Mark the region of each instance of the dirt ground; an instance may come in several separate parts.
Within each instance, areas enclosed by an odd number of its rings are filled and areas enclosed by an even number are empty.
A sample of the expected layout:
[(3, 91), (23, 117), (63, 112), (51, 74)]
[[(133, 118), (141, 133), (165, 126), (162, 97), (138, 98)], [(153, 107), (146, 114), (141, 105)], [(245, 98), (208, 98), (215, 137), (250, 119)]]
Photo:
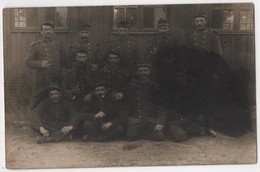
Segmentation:
[(148, 141), (142, 140), (133, 142), (121, 141), (116, 141), (103, 143), (91, 142), (83, 142), (79, 139), (75, 139), (71, 141), (58, 143), (36, 144), (37, 135), (31, 131), (23, 121), (11, 121), (7, 119), (6, 122), (6, 167), (12, 169), (51, 168), (102, 167), (114, 167), (137, 166), (163, 166), (186, 165), (222, 164), (252, 164), (256, 163), (256, 133), (254, 129), (245, 135), (237, 138), (228, 137), (220, 134), (216, 137), (206, 137), (192, 138), (191, 140), (181, 143), (176, 143), (170, 140), (159, 142)]

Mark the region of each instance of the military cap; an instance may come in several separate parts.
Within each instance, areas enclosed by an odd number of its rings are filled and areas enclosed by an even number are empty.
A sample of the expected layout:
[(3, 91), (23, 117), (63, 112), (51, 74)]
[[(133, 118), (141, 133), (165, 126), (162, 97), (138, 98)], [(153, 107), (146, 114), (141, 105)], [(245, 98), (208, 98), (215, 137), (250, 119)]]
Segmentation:
[(129, 23), (126, 21), (120, 21), (117, 26), (118, 27), (125, 27), (129, 28)]
[(103, 86), (107, 88), (107, 83), (105, 81), (101, 80), (97, 81), (96, 80), (94, 87), (95, 88), (100, 87), (98, 86)]
[(48, 92), (50, 92), (54, 90), (61, 91), (61, 86), (57, 83), (50, 83), (48, 90)]
[(108, 55), (113, 54), (118, 55), (116, 56), (120, 57), (120, 54), (118, 50), (114, 49), (110, 50), (108, 53)]
[(160, 18), (158, 21), (158, 26), (169, 26), (169, 21), (166, 19)]
[(86, 30), (90, 31), (90, 25), (88, 24), (82, 24), (79, 26), (79, 30)]
[(89, 53), (85, 50), (81, 48), (79, 48), (75, 50), (74, 53), (75, 54), (79, 53), (83, 53), (87, 54)]
[(151, 63), (149, 63), (149, 62), (145, 60), (142, 60), (138, 62), (136, 66), (136, 68), (141, 67), (146, 67), (150, 68), (151, 67)]
[(43, 22), (41, 25), (41, 29), (42, 31), (42, 27), (45, 26), (52, 26), (50, 27), (54, 28), (54, 26), (53, 22)]
[(196, 12), (194, 16), (194, 18), (201, 17), (205, 17), (203, 18), (207, 19), (207, 14), (204, 12)]

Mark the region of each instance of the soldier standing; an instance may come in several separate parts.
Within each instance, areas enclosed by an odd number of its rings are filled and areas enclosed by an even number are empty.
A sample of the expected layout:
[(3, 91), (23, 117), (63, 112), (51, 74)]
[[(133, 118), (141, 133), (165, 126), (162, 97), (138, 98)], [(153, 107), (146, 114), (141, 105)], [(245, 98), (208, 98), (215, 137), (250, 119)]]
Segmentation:
[(86, 24), (82, 24), (79, 28), (79, 41), (76, 42), (72, 44), (69, 48), (68, 55), (69, 59), (68, 63), (71, 64), (70, 63), (75, 61), (75, 52), (80, 49), (81, 49), (85, 50), (88, 54), (88, 56), (91, 60), (93, 69), (97, 70), (98, 66), (101, 66), (102, 64), (101, 53), (100, 48), (100, 44), (98, 43), (93, 42), (90, 38), (91, 38), (90, 25)]
[(129, 32), (129, 26), (128, 22), (124, 21), (120, 21), (118, 25), (118, 35), (112, 35), (108, 44), (108, 50), (115, 50), (120, 54), (121, 58), (120, 62), (120, 66), (126, 70), (132, 76), (133, 76), (134, 70), (137, 60), (137, 42), (135, 38), (130, 37)]
[(62, 72), (62, 68), (65, 64), (66, 60), (66, 55), (65, 50), (63, 45), (60, 41), (54, 40), (54, 27), (52, 23), (43, 23), (41, 26), (41, 32), (43, 39), (31, 45), (29, 52), (26, 59), (26, 66), (37, 71), (32, 94), (31, 107), (33, 110), (42, 100), (48, 96), (48, 93), (45, 92), (46, 88), (48, 88), (49, 84), (55, 82), (61, 84), (63, 77)]
[(162, 19), (158, 20), (158, 34), (156, 34), (153, 38), (149, 40), (148, 45), (148, 47), (146, 51), (146, 56), (150, 62), (151, 61), (152, 63), (156, 62), (154, 61), (157, 55), (158, 51), (162, 48), (169, 47), (169, 46), (173, 46), (177, 41), (173, 39), (169, 32), (170, 32), (170, 27), (169, 23), (167, 19)]
[(207, 21), (207, 17), (206, 13), (202, 12), (197, 12), (195, 15), (194, 19), (194, 23), (196, 27), (196, 30), (191, 33), (190, 32), (187, 36), (187, 44), (192, 48), (202, 51), (213, 52), (219, 55), (222, 55), (222, 50), (219, 37), (217, 33), (214, 31), (210, 30), (206, 27)]
[(150, 64), (145, 62), (137, 65), (137, 69), (136, 73), (137, 77), (137, 80), (133, 80), (128, 86), (125, 91), (124, 95), (126, 98), (128, 103), (129, 111), (130, 112), (126, 123), (126, 139), (130, 141), (140, 139), (148, 139), (156, 141), (160, 141), (164, 139), (163, 130), (166, 118), (166, 115), (160, 105), (161, 100), (160, 99), (160, 90), (159, 85), (150, 80)]

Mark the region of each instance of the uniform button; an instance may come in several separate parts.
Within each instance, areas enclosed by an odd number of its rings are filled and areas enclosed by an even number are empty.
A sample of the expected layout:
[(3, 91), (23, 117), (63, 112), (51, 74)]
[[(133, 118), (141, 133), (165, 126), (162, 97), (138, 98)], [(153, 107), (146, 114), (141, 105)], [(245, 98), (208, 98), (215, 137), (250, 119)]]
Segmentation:
[(201, 42), (204, 43), (205, 43), (205, 41)]
[(138, 109), (139, 112), (142, 110)]
[(195, 47), (197, 44), (198, 43), (194, 43)]
[(111, 76), (108, 76), (108, 78), (111, 78)]
[(143, 116), (139, 115), (138, 117), (141, 118)]
[(202, 47), (204, 49), (207, 47)]

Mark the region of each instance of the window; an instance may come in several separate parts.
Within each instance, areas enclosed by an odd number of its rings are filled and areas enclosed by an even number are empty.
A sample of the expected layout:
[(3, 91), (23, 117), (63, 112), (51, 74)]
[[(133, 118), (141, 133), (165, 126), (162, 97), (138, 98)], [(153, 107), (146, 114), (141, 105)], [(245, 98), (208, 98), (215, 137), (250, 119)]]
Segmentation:
[(17, 28), (32, 28), (39, 27), (39, 14), (37, 9), (14, 9), (14, 19), (13, 26)]
[(223, 9), (225, 10), (219, 9), (216, 9), (212, 10), (212, 14), (211, 20), (213, 30), (214, 29), (231, 30), (235, 29), (234, 28), (234, 10), (230, 9)]
[(253, 12), (250, 10), (241, 10), (240, 13), (240, 24), (239, 29), (242, 30), (253, 30)]
[(167, 10), (165, 6), (114, 6), (113, 13), (113, 29), (116, 30), (117, 26), (120, 21), (128, 21), (130, 27), (130, 31), (146, 31), (148, 30), (153, 31), (157, 29), (157, 23), (160, 18), (167, 18)]
[(212, 5), (210, 22), (211, 24), (211, 28), (214, 29), (225, 32), (225, 31), (234, 32), (252, 32), (254, 28), (253, 6), (252, 4), (248, 4), (244, 3), (245, 4), (216, 4)]
[(69, 28), (68, 13), (68, 8), (66, 7), (59, 7), (55, 8), (16, 8), (12, 10), (13, 12), (12, 29), (15, 30), (39, 30), (40, 28), (41, 23), (46, 22), (51, 22), (55, 25), (55, 30), (66, 30)]

